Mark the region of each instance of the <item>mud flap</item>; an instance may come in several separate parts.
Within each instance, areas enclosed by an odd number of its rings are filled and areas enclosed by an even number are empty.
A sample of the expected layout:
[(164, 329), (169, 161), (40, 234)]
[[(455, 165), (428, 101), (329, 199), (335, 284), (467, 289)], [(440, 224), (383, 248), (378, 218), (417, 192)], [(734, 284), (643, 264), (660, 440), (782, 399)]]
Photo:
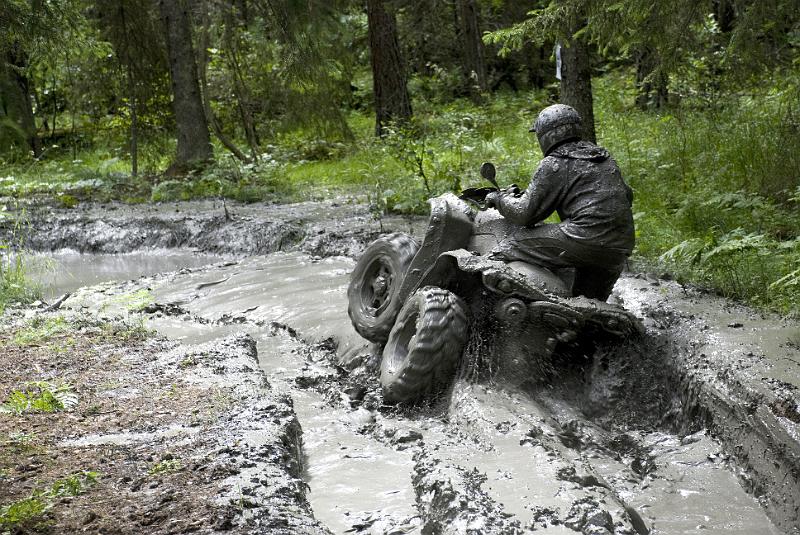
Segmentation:
[(560, 310), (569, 309), (569, 314), (577, 314), (582, 318), (583, 326), (592, 325), (613, 336), (623, 338), (628, 336), (644, 334), (644, 327), (640, 319), (631, 313), (615, 305), (584, 297), (574, 297), (576, 298), (559, 299), (554, 303), (562, 307)]
[(554, 349), (557, 342), (570, 342), (576, 339), (578, 334), (585, 324), (585, 318), (581, 313), (567, 306), (557, 303), (542, 301), (534, 301), (528, 305), (529, 313), (532, 320), (541, 322), (552, 330), (555, 337), (548, 340), (548, 344)]

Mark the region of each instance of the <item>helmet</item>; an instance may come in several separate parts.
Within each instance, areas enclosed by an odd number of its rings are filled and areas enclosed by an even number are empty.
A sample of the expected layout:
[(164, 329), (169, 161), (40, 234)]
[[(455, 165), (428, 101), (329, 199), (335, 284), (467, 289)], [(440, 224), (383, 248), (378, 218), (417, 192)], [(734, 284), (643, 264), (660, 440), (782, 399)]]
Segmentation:
[(581, 139), (581, 117), (573, 107), (562, 104), (554, 104), (542, 110), (538, 115), (535, 122), (529, 131), (536, 132), (541, 149), (545, 156), (559, 143), (572, 139)]

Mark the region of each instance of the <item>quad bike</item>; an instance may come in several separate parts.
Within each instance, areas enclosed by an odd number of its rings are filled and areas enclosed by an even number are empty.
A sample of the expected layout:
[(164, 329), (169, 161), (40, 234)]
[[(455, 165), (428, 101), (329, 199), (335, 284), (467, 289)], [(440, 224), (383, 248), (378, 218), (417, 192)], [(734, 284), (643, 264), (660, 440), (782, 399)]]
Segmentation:
[(465, 190), (460, 198), (448, 193), (430, 200), (431, 212), (422, 245), (406, 234), (396, 233), (380, 237), (369, 245), (354, 269), (348, 289), (348, 313), (357, 332), (369, 341), (384, 345), (380, 378), (385, 400), (394, 402), (413, 401), (429, 394), (449, 382), (457, 369), (470, 334), (469, 316), (489, 318), (476, 328), (490, 329), (499, 343), (494, 346), (496, 374), (513, 383), (520, 384), (533, 378), (552, 355), (558, 343), (574, 341), (582, 331), (589, 329), (623, 337), (643, 330), (639, 320), (621, 307), (583, 297), (573, 297), (571, 291), (575, 270), (565, 270), (555, 273), (543, 267), (522, 262), (505, 262), (489, 258), (490, 251), (514, 227), (494, 210), (485, 210), (485, 196), (498, 188), (493, 165), (484, 163), (480, 172), (494, 187)]

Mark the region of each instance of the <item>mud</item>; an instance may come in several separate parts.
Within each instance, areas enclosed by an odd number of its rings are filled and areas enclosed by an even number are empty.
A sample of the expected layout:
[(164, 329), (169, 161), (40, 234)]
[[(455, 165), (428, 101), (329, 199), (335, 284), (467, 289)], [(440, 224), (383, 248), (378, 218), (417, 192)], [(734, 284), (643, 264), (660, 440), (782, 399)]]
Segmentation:
[[(301, 426), (303, 447), (288, 458), (289, 466), (301, 466), (313, 517), (335, 533), (670, 533), (799, 533), (798, 378), (800, 325), (764, 316), (688, 288), (647, 276), (625, 276), (615, 289), (627, 307), (645, 320), (647, 336), (618, 343), (607, 340), (582, 340), (561, 349), (549, 377), (522, 390), (492, 383), (477, 384), (460, 377), (442, 398), (418, 407), (385, 407), (375, 380), (376, 352), (353, 332), (345, 313), (345, 289), (353, 258), (377, 230), (360, 206), (306, 204), (275, 208), (275, 225), (291, 220), (305, 230), (291, 250), (78, 290), (62, 306), (104, 320), (138, 321), (182, 343), (183, 351), (194, 351), (239, 332), (255, 340), (260, 365), (274, 393), (292, 398), (290, 410)], [(254, 503), (269, 501), (270, 481), (253, 486)], [(146, 290), (149, 300), (140, 313), (131, 309), (129, 297)], [(414, 230), (416, 223), (397, 219), (394, 230)], [(260, 217), (243, 207), (231, 210), (241, 218)], [(248, 438), (257, 443), (265, 439), (259, 430)], [(102, 220), (103, 209), (85, 216)]]
[(131, 279), (171, 271), (196, 268), (226, 261), (226, 257), (218, 255), (175, 249), (152, 250), (115, 254), (83, 254), (71, 249), (62, 249), (54, 253), (29, 255), (24, 261), (31, 267), (29, 271), (30, 275), (43, 283), (42, 287), (43, 295), (46, 300), (52, 300), (66, 293), (71, 293), (81, 287), (107, 282)]
[(16, 212), (10, 211), (5, 219), (0, 220), (0, 242), (15, 243), (20, 236), (16, 223), (22, 222), (22, 246), (35, 251), (55, 251), (68, 249), (83, 253), (128, 253), (145, 249), (183, 248), (207, 253), (249, 255), (297, 249), (312, 255), (323, 256), (339, 255), (358, 256), (365, 245), (388, 227), (412, 233), (422, 224), (419, 218), (386, 217), (376, 221), (366, 206), (347, 199), (281, 205), (247, 204), (232, 202), (198, 201), (143, 205), (108, 204), (104, 205), (83, 204), (75, 210), (56, 209), (46, 206), (29, 206)]
[[(11, 532), (92, 533), (154, 533), (213, 532), (326, 533), (326, 529), (313, 519), (308, 502), (298, 452), (302, 447), (300, 428), (289, 398), (273, 390), (258, 369), (255, 341), (244, 334), (188, 349), (164, 340), (152, 340), (124, 323), (100, 323), (80, 312), (56, 315), (38, 310), (26, 318), (3, 316), (0, 398), (8, 399), (10, 392), (35, 379), (71, 383), (78, 400), (75, 406), (54, 414), (5, 414), (0, 423), (3, 450), (0, 501), (5, 505), (36, 495), (56, 480), (79, 472), (96, 472), (97, 481), (77, 496), (56, 499), (42, 515), (11, 528)], [(34, 342), (20, 342), (19, 336), (29, 330), (33, 320), (66, 322), (71, 329), (41, 337)]]

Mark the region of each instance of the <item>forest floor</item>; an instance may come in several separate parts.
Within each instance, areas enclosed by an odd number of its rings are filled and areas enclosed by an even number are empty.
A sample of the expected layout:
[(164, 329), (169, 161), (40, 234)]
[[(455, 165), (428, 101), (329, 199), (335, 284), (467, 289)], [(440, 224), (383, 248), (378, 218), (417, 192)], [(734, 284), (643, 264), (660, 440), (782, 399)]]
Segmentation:
[[(523, 533), (528, 532), (606, 534), (675, 533), (703, 529), (708, 533), (797, 533), (800, 492), (800, 326), (649, 274), (627, 273), (615, 288), (619, 299), (646, 324), (647, 334), (639, 339), (591, 344), (588, 353), (566, 348), (548, 380), (520, 390), (495, 383), (476, 384), (458, 376), (446, 394), (426, 406), (397, 408), (383, 404), (374, 373), (376, 350), (352, 332), (345, 308), (348, 274), (365, 245), (383, 230), (400, 230), (419, 236), (424, 220), (403, 218), (375, 221), (365, 206), (342, 200), (266, 206), (195, 202), (132, 207), (121, 205), (29, 209), (27, 245), (63, 267), (39, 275), (50, 287), (44, 303), (9, 308), (0, 320), (0, 399), (11, 412), (0, 415), (0, 531), (119, 533), (250, 532), (291, 533)], [(54, 412), (43, 412), (40, 398), (47, 398)]]

